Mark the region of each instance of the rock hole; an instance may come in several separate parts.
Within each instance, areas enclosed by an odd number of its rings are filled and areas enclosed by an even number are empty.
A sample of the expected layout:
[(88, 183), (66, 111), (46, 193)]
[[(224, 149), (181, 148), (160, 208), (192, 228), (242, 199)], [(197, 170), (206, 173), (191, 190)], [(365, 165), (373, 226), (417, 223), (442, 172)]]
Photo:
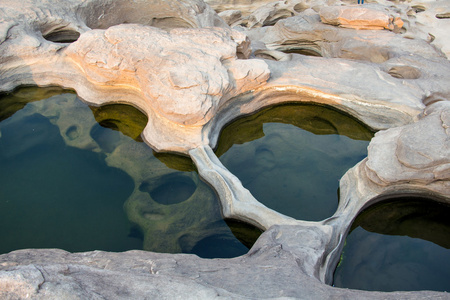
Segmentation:
[[(228, 248), (232, 249), (234, 245), (232, 245), (233, 240), (229, 236), (217, 234), (217, 235), (210, 236), (201, 240), (192, 248), (191, 252), (203, 258), (218, 258), (216, 257), (225, 258), (229, 258), (237, 256), (229, 253)], [(214, 255), (209, 255), (214, 252)]]
[(68, 128), (65, 133), (66, 137), (70, 140), (74, 140), (79, 137), (80, 134), (79, 129), (77, 126), (73, 125)]
[(392, 77), (402, 79), (417, 79), (421, 76), (421, 72), (416, 68), (409, 66), (396, 66), (391, 68), (388, 72)]
[(415, 196), (404, 196), (400, 198), (385, 200), (364, 210), (355, 220), (352, 225), (344, 247), (340, 262), (334, 274), (334, 286), (344, 288), (387, 292), (396, 291), (410, 291), (425, 290), (446, 291), (450, 290), (450, 283), (448, 279), (450, 275), (450, 220), (448, 216), (450, 212), (450, 205)]
[(78, 40), (80, 33), (74, 30), (70, 29), (65, 29), (61, 30), (58, 30), (52, 31), (46, 34), (43, 34), (44, 39), (45, 39), (52, 42), (59, 43), (72, 43)]
[(152, 199), (158, 203), (165, 205), (171, 205), (180, 203), (185, 201), (189, 199), (193, 194), (196, 190), (197, 186), (193, 180), (189, 177), (181, 175), (175, 174), (171, 174), (173, 175), (164, 176), (161, 180), (154, 184), (151, 184), (147, 182), (143, 182), (138, 189), (143, 192), (148, 192)]
[(450, 12), (445, 12), (447, 13), (436, 14), (435, 17), (439, 19), (449, 19), (450, 17)]
[(148, 117), (138, 109), (130, 105), (124, 104), (110, 104), (98, 107), (90, 107), (97, 122), (103, 127), (112, 129), (132, 138), (138, 142), (142, 142), (141, 134), (148, 121)]
[(216, 154), (224, 166), (239, 179), (258, 201), (276, 211), (300, 220), (317, 221), (325, 219), (334, 213), (338, 202), (336, 191), (339, 186), (339, 179), (352, 167), (367, 155), (367, 147), (372, 134), (367, 128), (348, 116), (330, 108), (316, 105), (287, 104), (269, 107), (257, 113), (236, 120), (225, 127), (220, 134)]
[(304, 11), (309, 8), (307, 4), (303, 3), (299, 3), (295, 5), (293, 9), (298, 13), (300, 13)]
[(420, 5), (414, 5), (416, 6), (412, 6), (412, 10), (413, 9), (415, 13), (420, 13), (425, 11), (426, 10), (424, 6)]
[(259, 237), (263, 232), (262, 230), (252, 225), (238, 220), (232, 219), (225, 219), (226, 224), (228, 225), (232, 232), (235, 237), (244, 245), (249, 249), (252, 247)]
[(320, 50), (310, 47), (295, 46), (291, 46), (281, 50), (283, 49), (277, 49), (287, 54), (298, 54), (306, 56), (309, 56), (322, 57)]

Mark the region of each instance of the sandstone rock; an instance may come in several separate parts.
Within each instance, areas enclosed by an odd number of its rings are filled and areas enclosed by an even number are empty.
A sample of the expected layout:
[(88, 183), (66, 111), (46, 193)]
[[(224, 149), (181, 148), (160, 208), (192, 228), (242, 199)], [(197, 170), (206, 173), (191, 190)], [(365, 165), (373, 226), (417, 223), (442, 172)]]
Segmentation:
[(225, 10), (227, 11), (220, 12), (218, 15), (231, 27), (233, 27), (239, 25), (242, 21), (242, 14), (240, 10)]
[[(146, 298), (175, 298), (181, 295), (195, 299), (220, 297), (236, 299), (288, 297), (306, 299), (348, 298), (369, 299), (393, 298), (398, 299), (449, 298), (446, 293), (428, 292), (406, 292), (382, 293), (333, 288), (329, 285), (351, 223), (362, 209), (387, 197), (405, 193), (426, 195), (449, 204), (449, 110), (448, 103), (450, 66), (445, 54), (449, 53), (447, 25), (448, 0), (404, 3), (382, 0), (362, 6), (348, 6), (346, 1), (239, 1), (209, 1), (217, 11), (233, 8), (242, 12), (222, 13), (232, 25), (243, 22), (254, 29), (231, 30), (203, 0), (159, 1), (68, 0), (63, 3), (45, 0), (5, 1), (0, 6), (0, 91), (10, 91), (21, 84), (58, 85), (74, 89), (86, 102), (98, 105), (127, 102), (147, 113), (148, 120), (143, 139), (156, 150), (189, 154), (195, 162), (200, 174), (219, 194), (224, 216), (237, 218), (267, 230), (247, 255), (232, 259), (203, 259), (190, 255), (174, 255), (135, 251), (124, 253), (89, 252), (72, 254), (59, 250), (24, 250), (0, 255), (0, 297), (5, 298)], [(339, 208), (332, 218), (318, 222), (307, 222), (289, 218), (262, 205), (242, 186), (241, 182), (220, 163), (212, 150), (224, 125), (240, 116), (253, 113), (267, 106), (290, 102), (310, 102), (333, 107), (380, 131), (370, 144), (368, 157), (347, 172), (341, 180)], [(137, 181), (152, 181), (144, 167), (132, 162), (146, 151), (124, 147), (111, 152), (108, 161), (134, 175)], [(130, 212), (146, 193), (135, 189), (136, 202), (130, 201)], [(60, 124), (63, 135), (73, 125)], [(258, 50), (252, 54), (248, 37)], [(253, 59), (254, 55), (271, 60)], [(375, 31), (354, 29), (390, 29)], [(147, 217), (155, 217), (152, 211)]]
[[(237, 46), (234, 37), (239, 41), (246, 43), (238, 32), (228, 32), (224, 30), (173, 30), (169, 33), (149, 27), (130, 25), (123, 25), (113, 27), (104, 32), (94, 31), (82, 35), (79, 40), (71, 45), (66, 52), (69, 58), (82, 68), (89, 81), (104, 86), (122, 85), (131, 86), (143, 92), (143, 97), (149, 99), (149, 104), (161, 115), (183, 125), (200, 125), (206, 123), (212, 116), (217, 106), (232, 96), (227, 94), (237, 89), (243, 92), (256, 88), (268, 78), (268, 72), (262, 61), (246, 62), (235, 60)], [(225, 60), (232, 67), (226, 71)], [(108, 57), (104, 57), (103, 53), (109, 53)], [(245, 75), (234, 74), (239, 71)]]
[(294, 15), (293, 7), (285, 1), (278, 1), (276, 2), (272, 2), (260, 7), (252, 13), (249, 17), (247, 26), (250, 28), (272, 25), (276, 23), (278, 20), (283, 19), (290, 17)]
[[(411, 124), (378, 132), (369, 145), (368, 157), (348, 172), (342, 180), (341, 190), (345, 200), (356, 196), (358, 200), (351, 203), (347, 200), (340, 204), (336, 215), (340, 215), (345, 211), (344, 216), (351, 211), (350, 215), (358, 213), (363, 207), (385, 199), (393, 195), (402, 195), (426, 194), (430, 196), (437, 197), (442, 201), (447, 202), (449, 191), (449, 152), (450, 146), (448, 137), (449, 133), (448, 127), (449, 103), (440, 101), (427, 107), (423, 116), (419, 121)], [(433, 136), (429, 135), (430, 128), (433, 128)]]
[(331, 6), (329, 7), (325, 7), (320, 10), (320, 16), (323, 23), (348, 28), (372, 30), (376, 30), (387, 29), (392, 30), (403, 27), (403, 22), (400, 17), (391, 15), (381, 11), (364, 7), (340, 6)]
[(450, 4), (444, 0), (440, 0), (438, 1), (422, 1), (412, 2), (409, 7), (410, 15), (406, 18), (404, 18), (406, 31), (405, 35), (411, 38), (419, 38), (428, 40), (433, 45), (440, 49), (449, 57), (450, 53), (450, 39), (445, 30), (449, 25), (450, 20), (446, 18), (443, 18), (450, 9)]
[(275, 226), (264, 234), (248, 255), (233, 259), (201, 259), (195, 256), (183, 255), (173, 255), (140, 251), (130, 251), (122, 253), (112, 253), (97, 251), (82, 253), (70, 253), (57, 249), (35, 250), (21, 250), (0, 256), (0, 286), (9, 285), (0, 291), (2, 298), (25, 298), (40, 299), (95, 299), (99, 298), (118, 299), (132, 299), (148, 297), (162, 299), (170, 299), (182, 297), (186, 299), (254, 299), (267, 298), (316, 299), (349, 298), (376, 299), (389, 297), (395, 299), (420, 299), (427, 298), (448, 299), (447, 294), (427, 291), (383, 293), (334, 288), (323, 284), (314, 276), (307, 276), (303, 273), (321, 266), (326, 242), (330, 241), (331, 228), (327, 226)]
[[(450, 122), (450, 108), (447, 104), (444, 109), (431, 113), (418, 122), (405, 127), (401, 127), (382, 132), (376, 135), (369, 147), (369, 158), (366, 164), (366, 172), (370, 179), (377, 184), (384, 186), (395, 183), (406, 182), (410, 184), (419, 183), (430, 187), (437, 184), (441, 193), (450, 190), (450, 186), (447, 181), (450, 175), (450, 130), (448, 130)], [(433, 135), (425, 134), (433, 129)], [(385, 164), (391, 166), (386, 169)], [(419, 131), (424, 134), (418, 134)]]
[[(180, 150), (180, 139), (196, 144), (200, 143), (201, 136), (197, 133), (197, 138), (192, 135), (214, 116), (214, 112), (231, 98), (239, 93), (255, 89), (266, 81), (270, 73), (265, 63), (260, 60), (237, 60), (237, 50), (244, 57), (249, 54), (246, 38), (240, 32), (217, 29), (212, 30), (194, 29), (176, 29), (169, 33), (149, 27), (133, 25), (123, 25), (114, 27), (106, 31), (94, 31), (81, 36), (79, 40), (67, 48), (67, 55), (76, 65), (81, 67), (89, 83), (104, 88), (111, 87), (115, 85), (132, 87), (141, 99), (136, 105), (154, 117), (149, 118), (154, 125), (145, 129), (144, 139), (157, 149), (167, 148), (167, 142), (172, 143), (173, 150)], [(171, 131), (183, 130), (173, 142), (162, 140), (156, 128), (167, 130), (168, 122), (174, 122)], [(88, 101), (99, 104), (99, 100), (83, 92), (82, 97)], [(189, 137), (181, 126), (190, 126), (192, 133)], [(106, 52), (110, 53), (107, 58), (102, 55)], [(163, 121), (166, 125), (157, 125)], [(93, 48), (94, 43), (99, 46)]]

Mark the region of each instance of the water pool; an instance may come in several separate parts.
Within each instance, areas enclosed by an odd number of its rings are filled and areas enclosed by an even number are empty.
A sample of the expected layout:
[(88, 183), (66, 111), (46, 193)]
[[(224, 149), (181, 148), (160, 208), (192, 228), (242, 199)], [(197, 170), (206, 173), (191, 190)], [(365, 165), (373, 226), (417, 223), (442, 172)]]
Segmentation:
[(339, 180), (347, 170), (367, 156), (367, 146), (374, 133), (355, 120), (339, 112), (327, 107), (315, 105), (290, 104), (272, 107), (233, 122), (222, 131), (216, 153), (223, 164), (240, 179), (244, 186), (263, 204), (279, 212), (297, 219), (319, 221), (331, 216), (337, 208)]
[(380, 291), (410, 291), (425, 290), (450, 291), (450, 221), (448, 217), (450, 210), (450, 206), (418, 197), (403, 197), (391, 201), (378, 204), (368, 208), (357, 217), (346, 240), (340, 262), (334, 274), (334, 286), (356, 289)]
[(245, 254), (261, 232), (243, 224), (244, 232), (250, 232), (236, 238), (229, 226), (221, 217), (219, 203), (213, 190), (200, 179), (191, 160), (177, 155), (155, 153), (142, 142), (139, 135), (147, 121), (146, 117), (136, 109), (129, 106), (114, 105), (97, 108), (88, 106), (79, 100), (74, 93), (56, 88), (42, 88), (26, 87), (0, 98), (0, 177), (1, 181), (0, 198), (0, 253), (26, 248), (59, 248), (73, 252), (94, 250), (121, 251), (136, 249), (176, 253), (194, 253), (204, 257), (231, 257)]

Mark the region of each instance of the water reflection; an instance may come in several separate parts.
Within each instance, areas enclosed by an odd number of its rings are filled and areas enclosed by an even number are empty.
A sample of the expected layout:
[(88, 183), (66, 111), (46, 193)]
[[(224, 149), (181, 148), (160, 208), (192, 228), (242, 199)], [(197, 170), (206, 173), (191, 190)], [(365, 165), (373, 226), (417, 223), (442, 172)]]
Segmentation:
[(405, 197), (375, 205), (366, 210), (357, 217), (352, 226), (351, 231), (347, 238), (340, 264), (335, 271), (334, 282), (335, 287), (341, 287), (365, 290), (390, 291), (406, 291), (427, 290), (450, 291), (450, 221), (448, 217), (450, 213), (450, 206), (415, 197)]
[(132, 193), (134, 186), (133, 181), (124, 171), (106, 166), (103, 156), (97, 153), (66, 146), (57, 127), (45, 117), (37, 113), (28, 115), (21, 111), (0, 124), (2, 135), (0, 139), (0, 241), (0, 253), (5, 253), (13, 250), (25, 248), (60, 248), (72, 251), (102, 250), (123, 251), (142, 247), (142, 241), (128, 236), (131, 225), (123, 211), (123, 203)]
[(241, 180), (243, 184), (260, 202), (279, 212), (298, 219), (307, 220), (322, 220), (332, 215), (337, 208), (338, 200), (337, 191), (340, 179), (344, 173), (367, 155), (367, 146), (373, 134), (369, 129), (348, 116), (326, 107), (315, 105), (292, 104), (272, 107), (250, 116), (238, 120), (230, 124), (222, 131), (216, 153), (224, 165)]
[[(236, 238), (221, 216), (219, 204), (214, 191), (199, 178), (192, 161), (188, 158), (170, 154), (156, 154), (141, 141), (140, 134), (147, 122), (146, 116), (133, 107), (124, 105), (111, 105), (98, 108), (85, 106), (74, 94), (60, 89), (26, 88), (0, 98), (1, 111), (8, 111), (0, 125), (0, 147), (2, 187), (0, 194), (0, 209), (2, 252), (31, 247), (56, 247), (71, 251), (103, 250), (120, 251), (131, 249), (141, 249), (162, 252), (177, 252), (194, 253), (207, 257), (230, 257), (246, 253), (249, 249)], [(227, 247), (214, 245), (225, 239), (230, 242)], [(13, 105), (18, 98), (21, 105)]]

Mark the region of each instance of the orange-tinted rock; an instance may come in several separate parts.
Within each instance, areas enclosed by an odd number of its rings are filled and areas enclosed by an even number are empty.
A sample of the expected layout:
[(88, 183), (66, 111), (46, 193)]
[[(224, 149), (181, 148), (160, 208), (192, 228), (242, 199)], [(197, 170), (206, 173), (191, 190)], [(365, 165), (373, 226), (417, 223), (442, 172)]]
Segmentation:
[(331, 6), (329, 7), (325, 7), (320, 10), (320, 17), (323, 23), (348, 28), (371, 30), (380, 30), (385, 29), (394, 30), (403, 26), (403, 22), (399, 16), (395, 16), (389, 13), (386, 13), (380, 10), (356, 6)]

